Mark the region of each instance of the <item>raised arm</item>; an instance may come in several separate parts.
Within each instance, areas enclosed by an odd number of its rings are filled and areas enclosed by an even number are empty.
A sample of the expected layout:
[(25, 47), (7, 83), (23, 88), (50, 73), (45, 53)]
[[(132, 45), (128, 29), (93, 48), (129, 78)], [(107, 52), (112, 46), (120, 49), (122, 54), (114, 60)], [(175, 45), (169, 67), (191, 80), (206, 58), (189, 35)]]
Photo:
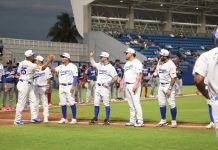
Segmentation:
[(96, 67), (96, 63), (93, 57), (94, 56), (94, 52), (92, 50), (90, 53), (90, 61), (92, 65), (92, 66)]
[(55, 56), (53, 55), (48, 55), (47, 60), (47, 62), (42, 66), (41, 70), (45, 70), (50, 64), (50, 62), (51, 64), (53, 60), (54, 62)]

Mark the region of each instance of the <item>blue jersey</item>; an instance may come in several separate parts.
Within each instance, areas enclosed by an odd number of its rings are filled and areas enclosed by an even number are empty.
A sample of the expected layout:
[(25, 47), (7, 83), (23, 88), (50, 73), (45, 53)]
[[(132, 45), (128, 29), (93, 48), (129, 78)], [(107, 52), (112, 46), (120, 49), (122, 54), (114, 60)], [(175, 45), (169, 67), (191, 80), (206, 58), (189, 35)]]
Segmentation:
[(118, 67), (116, 68), (115, 69), (120, 79), (121, 77), (122, 79), (124, 72), (125, 71), (121, 68)]
[(87, 72), (85, 72), (87, 76), (87, 80), (91, 80), (96, 81), (97, 79), (97, 69), (94, 67), (90, 67), (85, 71)]
[(150, 74), (150, 68), (143, 68), (142, 72), (143, 78), (143, 79), (147, 80)]
[(3, 82), (6, 83), (15, 83), (16, 81), (15, 76), (17, 71), (15, 71), (17, 70), (12, 67), (7, 68), (9, 67), (6, 68), (4, 69), (5, 73), (3, 77)]
[(85, 71), (83, 68), (78, 68), (78, 78), (79, 80), (83, 80), (84, 79), (84, 75)]

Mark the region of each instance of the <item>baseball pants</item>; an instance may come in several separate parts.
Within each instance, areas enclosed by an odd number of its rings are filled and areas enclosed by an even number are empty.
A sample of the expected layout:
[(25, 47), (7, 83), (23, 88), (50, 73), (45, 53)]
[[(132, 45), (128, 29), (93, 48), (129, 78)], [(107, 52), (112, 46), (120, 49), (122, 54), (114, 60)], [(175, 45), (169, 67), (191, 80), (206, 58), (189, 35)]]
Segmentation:
[(9, 106), (12, 105), (13, 100), (14, 88), (14, 83), (4, 83), (6, 84), (8, 88), (6, 92), (6, 89), (4, 89), (3, 100), (3, 104), (5, 107), (6, 103), (8, 97), (9, 105)]
[(155, 87), (159, 88), (158, 87), (158, 78), (156, 77), (157, 78), (152, 78), (150, 82), (151, 84), (151, 88), (150, 95), (153, 96), (154, 96)]
[(34, 91), (36, 98), (36, 105), (37, 115), (39, 111), (39, 104), (40, 100), (41, 100), (43, 108), (43, 114), (44, 118), (47, 118), (49, 115), (49, 110), (47, 96), (45, 93), (47, 88), (46, 86), (42, 86), (34, 85)]
[(212, 109), (212, 113), (214, 121), (216, 133), (216, 134), (218, 138), (218, 100), (212, 100), (211, 103)]
[(138, 88), (134, 94), (132, 90), (132, 89), (134, 85), (135, 84), (126, 84), (126, 86), (125, 91), (127, 100), (129, 105), (130, 115), (130, 119), (129, 119), (131, 123), (135, 123), (137, 120), (137, 123), (143, 123), (142, 109), (141, 105), (140, 100), (141, 84)]
[(101, 85), (100, 87), (97, 83), (96, 85), (95, 94), (94, 98), (95, 96), (94, 102), (94, 106), (99, 106), (100, 104), (100, 102), (102, 99), (105, 106), (109, 106), (110, 89), (103, 86)]
[(24, 81), (24, 82), (19, 81), (17, 85), (18, 93), (18, 102), (16, 108), (15, 121), (17, 121), (21, 120), (22, 116), (22, 114), (21, 114), (24, 108), (26, 102), (29, 98), (30, 105), (31, 119), (34, 119), (38, 117), (37, 115), (37, 111), (35, 105), (36, 107), (36, 101), (35, 94), (33, 89), (33, 85), (28, 83), (29, 82)]
[(83, 103), (84, 101), (83, 102), (82, 91), (82, 83), (80, 83), (77, 85), (78, 97), (80, 102)]
[(60, 105), (64, 106), (65, 105), (67, 104), (67, 100), (68, 101), (70, 106), (74, 105), (75, 103), (74, 93), (71, 93), (71, 89), (72, 85), (68, 85), (64, 86), (65, 85), (59, 85), (59, 93)]
[(158, 100), (160, 107), (165, 106), (166, 106), (166, 100), (170, 106), (170, 108), (174, 108), (176, 107), (175, 102), (175, 87), (174, 85), (171, 91), (171, 95), (169, 97), (165, 96), (167, 95), (165, 94), (168, 89), (170, 84), (161, 84), (160, 82), (158, 90)]
[(92, 98), (92, 102), (93, 102), (95, 98), (94, 99), (95, 87), (95, 81), (91, 81), (87, 83), (87, 87), (86, 98), (86, 102), (89, 102), (90, 98), (91, 96)]
[(182, 85), (183, 85), (182, 79), (177, 79), (176, 82), (176, 94), (181, 94)]

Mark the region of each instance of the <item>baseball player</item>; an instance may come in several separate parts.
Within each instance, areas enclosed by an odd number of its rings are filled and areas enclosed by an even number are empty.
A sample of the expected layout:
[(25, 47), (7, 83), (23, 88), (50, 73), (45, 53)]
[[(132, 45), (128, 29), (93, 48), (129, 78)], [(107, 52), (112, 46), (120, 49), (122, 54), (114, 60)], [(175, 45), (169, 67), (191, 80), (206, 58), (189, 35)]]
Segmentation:
[[(48, 122), (49, 111), (48, 104), (47, 95), (46, 95), (48, 90), (49, 92), (50, 79), (52, 76), (50, 69), (48, 67), (44, 70), (38, 69), (34, 74), (34, 78), (33, 87), (36, 98), (36, 109), (38, 113), (39, 107), (39, 100), (43, 101), (42, 102), (43, 108), (43, 115), (44, 117), (43, 122), (46, 123)], [(43, 64), (44, 58), (42, 56), (38, 56), (35, 58), (35, 62), (38, 66), (42, 66)]]
[(53, 68), (50, 70), (54, 73), (58, 73), (59, 85), (59, 96), (62, 113), (62, 117), (63, 116), (59, 122), (57, 123), (62, 124), (63, 124), (68, 122), (67, 115), (67, 100), (71, 108), (72, 114), (72, 119), (70, 123), (71, 124), (75, 124), (77, 123), (76, 116), (76, 108), (74, 95), (75, 89), (77, 83), (78, 75), (78, 70), (77, 66), (72, 63), (71, 62), (70, 58), (71, 58), (69, 53), (64, 52), (60, 56), (62, 59), (62, 64), (56, 67), (57, 68)]
[(31, 62), (33, 61), (35, 52), (31, 51), (33, 50), (28, 50), (24, 53), (26, 58), (24, 61), (23, 61), (19, 63), (19, 66), (17, 71), (17, 75), (20, 76), (19, 79), (19, 81), (17, 85), (18, 93), (18, 102), (16, 107), (16, 111), (14, 123), (16, 125), (21, 125), (25, 124), (25, 122), (21, 120), (22, 115), (21, 114), (24, 108), (26, 102), (29, 97), (30, 104), (31, 116), (31, 122), (36, 123), (41, 122), (41, 118), (40, 120), (37, 115), (37, 111), (35, 105), (36, 105), (36, 101), (32, 83), (33, 83), (33, 78), (34, 74), (37, 69), (41, 69), (43, 70), (53, 61), (54, 57), (53, 55), (49, 55), (47, 59), (47, 61), (43, 66), (39, 66)]
[(151, 80), (150, 78), (151, 86), (150, 96), (151, 98), (155, 97), (154, 94), (155, 87), (158, 87), (158, 76), (154, 74), (154, 73), (156, 69), (157, 63), (155, 63), (157, 62), (153, 63), (151, 67), (150, 72)]
[(94, 68), (90, 62), (90, 67), (85, 71), (86, 77), (85, 75), (86, 79), (86, 82), (87, 80), (86, 85), (87, 89), (86, 96), (86, 102), (88, 103), (90, 99), (90, 95), (92, 98), (92, 103), (94, 100), (95, 86), (97, 78), (97, 69), (95, 67)]
[(150, 68), (147, 67), (147, 62), (144, 62), (143, 64), (142, 75), (141, 88), (141, 92), (142, 94), (142, 89), (144, 86), (144, 91), (145, 89), (144, 93), (145, 91), (145, 99), (147, 96), (147, 91), (148, 83), (150, 79)]
[(83, 93), (82, 95), (84, 81), (84, 77), (86, 69), (86, 65), (84, 65), (78, 68), (78, 79), (77, 90), (80, 103), (84, 103), (83, 96), (82, 98)]
[[(202, 94), (206, 98), (211, 100), (212, 111), (216, 132), (218, 138), (218, 86), (217, 88), (218, 82), (218, 78), (217, 80), (218, 72), (218, 47), (216, 47), (209, 51), (202, 54), (201, 55), (197, 60), (195, 64), (193, 72), (194, 74), (194, 80), (196, 85), (198, 89)], [(218, 32), (216, 32), (215, 35), (216, 39), (215, 37), (216, 46), (218, 46)], [(206, 89), (205, 78), (207, 78), (208, 89)]]
[(127, 48), (127, 49), (125, 52), (125, 58), (127, 61), (125, 65), (124, 66), (124, 76), (121, 82), (121, 87), (119, 88), (123, 88), (124, 86), (124, 84), (126, 84), (125, 89), (126, 96), (129, 106), (130, 114), (130, 118), (128, 123), (126, 123), (126, 126), (131, 126), (140, 127), (144, 126), (143, 120), (142, 109), (140, 101), (141, 85), (142, 72), (143, 66), (141, 62), (136, 58), (136, 54), (135, 50), (131, 48)]
[[(216, 71), (218, 56), (217, 57), (218, 52), (218, 28), (212, 33), (214, 36), (214, 40), (216, 47), (216, 48), (204, 53), (198, 58), (196, 62), (193, 70), (194, 80), (199, 91), (203, 94), (206, 99), (208, 106), (208, 111), (210, 119), (210, 124), (205, 127), (208, 129), (215, 127), (216, 129), (217, 137), (218, 135), (218, 125), (217, 121), (218, 119), (217, 102), (215, 97), (214, 96), (215, 92), (218, 96), (218, 88), (214, 88), (218, 82), (217, 82), (216, 78), (212, 78), (216, 76), (217, 76), (217, 69)], [(203, 81), (205, 83), (202, 83), (202, 79)]]
[(122, 100), (123, 99), (121, 95), (121, 92), (124, 93), (121, 91), (119, 89), (120, 85), (120, 81), (122, 80), (124, 74), (124, 70), (121, 64), (119, 59), (118, 59), (116, 60), (115, 61), (115, 65), (114, 66), (117, 73), (118, 74), (118, 78), (117, 83), (116, 83), (114, 88), (115, 92), (115, 98), (118, 100)]
[(160, 57), (161, 56), (157, 66), (155, 74), (158, 74), (159, 76), (159, 80), (158, 97), (159, 107), (160, 105), (161, 120), (158, 124), (157, 126), (163, 126), (167, 124), (166, 121), (166, 102), (167, 100), (170, 107), (171, 115), (172, 119), (171, 123), (171, 127), (176, 128), (177, 126), (176, 118), (177, 112), (177, 110), (175, 102), (175, 84), (177, 76), (176, 75), (176, 67), (172, 60), (170, 58), (169, 54), (170, 54), (168, 50), (164, 49), (161, 49), (160, 53)]
[(4, 71), (6, 73), (3, 76), (4, 91), (3, 102), (3, 106), (6, 106), (6, 101), (8, 97), (9, 105), (8, 109), (10, 110), (14, 110), (13, 103), (12, 104), (13, 100), (14, 88), (15, 81), (16, 69), (15, 70), (12, 66), (12, 61), (10, 60), (8, 60), (6, 64), (7, 64), (7, 66)]
[(96, 124), (98, 122), (98, 118), (100, 101), (103, 100), (103, 102), (105, 106), (106, 117), (104, 121), (104, 125), (109, 125), (110, 109), (109, 101), (110, 91), (110, 87), (117, 81), (118, 77), (117, 73), (115, 69), (109, 62), (109, 54), (106, 52), (101, 52), (100, 57), (100, 62), (98, 63), (97, 64), (93, 58), (93, 56), (94, 52), (90, 52), (90, 61), (92, 65), (92, 66), (96, 67), (98, 71), (98, 75), (97, 77), (95, 93), (94, 100), (94, 118), (88, 123), (92, 124)]
[(176, 95), (180, 96), (183, 94), (181, 92), (183, 83), (182, 78), (182, 73), (183, 73), (180, 67), (179, 63), (175, 63), (176, 65), (177, 80), (176, 83)]

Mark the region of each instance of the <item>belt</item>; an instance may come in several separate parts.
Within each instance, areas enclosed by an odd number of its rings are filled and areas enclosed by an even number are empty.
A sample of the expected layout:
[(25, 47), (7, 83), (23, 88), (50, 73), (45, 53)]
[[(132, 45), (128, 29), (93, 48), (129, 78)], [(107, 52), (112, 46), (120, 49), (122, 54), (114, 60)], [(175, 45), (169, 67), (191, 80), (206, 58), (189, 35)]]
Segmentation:
[(47, 87), (47, 85), (35, 85), (38, 87)]
[(22, 82), (28, 82), (26, 83), (30, 84), (32, 83), (26, 80), (20, 79), (18, 80)]
[(60, 83), (60, 85), (65, 86), (72, 85), (72, 83)]
[(166, 84), (170, 84), (168, 83), (161, 83), (159, 84), (165, 85)]
[(126, 82), (126, 84), (133, 84), (135, 83)]
[(97, 83), (98, 86), (103, 86), (105, 84), (101, 83)]

